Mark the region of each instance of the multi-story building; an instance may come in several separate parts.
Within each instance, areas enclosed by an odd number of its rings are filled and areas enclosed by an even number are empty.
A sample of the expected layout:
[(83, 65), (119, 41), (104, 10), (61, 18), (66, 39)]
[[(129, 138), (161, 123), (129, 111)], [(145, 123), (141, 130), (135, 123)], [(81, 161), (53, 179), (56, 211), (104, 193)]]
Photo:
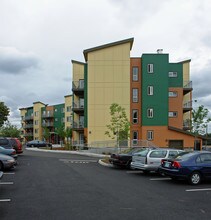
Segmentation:
[(57, 131), (59, 129), (63, 126), (65, 130), (67, 127), (71, 128), (72, 126), (72, 95), (68, 95), (66, 96), (65, 97), (65, 102), (61, 104), (55, 105), (48, 105), (41, 102), (35, 102), (34, 101), (33, 106), (25, 108), (20, 108), (21, 115), (22, 133), (22, 138), (24, 142), (26, 142), (30, 140), (44, 140), (45, 138), (44, 133), (45, 129), (47, 129), (50, 135), (48, 141), (53, 142), (51, 143), (57, 144), (60, 142), (60, 138)]
[(73, 137), (74, 143), (83, 144), (91, 144), (98, 141), (110, 141), (109, 137), (105, 135), (106, 127), (110, 122), (110, 117), (109, 108), (112, 103), (116, 103), (125, 108), (127, 116), (130, 121), (130, 138), (135, 145), (139, 140), (148, 140), (161, 147), (175, 147), (182, 148), (193, 147), (196, 142), (200, 145), (201, 140), (195, 137), (189, 133), (192, 107), (192, 84), (190, 80), (190, 60), (174, 63), (169, 63), (169, 55), (163, 53), (161, 49), (153, 54), (144, 54), (140, 57), (130, 57), (130, 53), (134, 39), (128, 39), (84, 50), (85, 62), (81, 62), (72, 60), (73, 72), (72, 93), (73, 91)]

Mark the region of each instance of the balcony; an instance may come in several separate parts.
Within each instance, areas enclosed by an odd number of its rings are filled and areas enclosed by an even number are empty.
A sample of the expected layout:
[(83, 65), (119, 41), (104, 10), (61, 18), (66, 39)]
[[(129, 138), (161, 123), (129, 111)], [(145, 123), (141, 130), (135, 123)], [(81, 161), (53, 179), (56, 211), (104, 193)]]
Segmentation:
[(191, 124), (191, 120), (187, 119), (188, 120), (183, 121), (183, 130), (191, 130), (192, 125)]
[(192, 101), (190, 101), (188, 102), (183, 104), (183, 113), (185, 113), (189, 111), (192, 111), (193, 107), (192, 109)]
[(42, 125), (42, 127), (54, 127), (54, 123), (52, 122), (43, 122)]
[(84, 96), (84, 80), (81, 80), (77, 81), (73, 81), (72, 84), (72, 90), (75, 95), (82, 97)]
[(54, 116), (53, 111), (49, 111), (51, 112), (46, 112), (42, 114), (42, 118), (53, 118)]
[(72, 109), (73, 111), (74, 112), (78, 114), (83, 114), (84, 112), (84, 105), (83, 104), (78, 102), (74, 102), (73, 105)]
[(33, 137), (33, 132), (27, 132), (29, 133), (25, 133), (24, 136), (27, 137)]
[(24, 121), (28, 121), (33, 120), (33, 116), (31, 115), (29, 116), (25, 116)]
[(84, 121), (75, 122), (74, 120), (73, 125), (73, 130), (78, 131), (83, 131), (84, 129)]
[(25, 129), (33, 128), (33, 123), (29, 123), (31, 124), (26, 124), (22, 127)]
[(185, 95), (193, 90), (192, 85), (192, 81), (184, 81), (183, 86), (183, 95)]

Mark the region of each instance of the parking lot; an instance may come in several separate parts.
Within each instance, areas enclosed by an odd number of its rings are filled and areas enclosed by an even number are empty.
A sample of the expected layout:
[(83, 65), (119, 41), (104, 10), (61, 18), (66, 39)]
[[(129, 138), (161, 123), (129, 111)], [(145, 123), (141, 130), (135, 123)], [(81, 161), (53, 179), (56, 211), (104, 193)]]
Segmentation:
[(18, 159), (18, 166), (13, 170), (5, 172), (1, 180), (0, 191), (0, 219), (88, 219), (173, 219), (211, 219), (211, 213), (210, 205), (211, 199), (211, 182), (207, 181), (198, 186), (192, 186), (183, 181), (173, 181), (169, 178), (163, 177), (155, 173), (144, 175), (141, 171), (137, 171), (126, 169), (121, 169), (103, 166), (99, 164), (96, 158), (77, 155), (71, 155), (25, 151)]

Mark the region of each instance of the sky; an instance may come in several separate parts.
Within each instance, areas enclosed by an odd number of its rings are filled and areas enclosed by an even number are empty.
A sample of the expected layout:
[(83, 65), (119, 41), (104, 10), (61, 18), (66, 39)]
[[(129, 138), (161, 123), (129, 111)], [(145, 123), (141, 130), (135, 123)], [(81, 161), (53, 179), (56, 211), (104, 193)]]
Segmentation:
[(10, 109), (10, 122), (14, 125), (20, 126), (20, 108), (32, 106), (33, 102), (40, 101), (46, 104), (52, 105), (64, 103), (64, 96), (71, 94), (72, 70), (71, 60), (84, 61), (83, 50), (109, 43), (134, 37), (134, 42), (130, 57), (141, 57), (142, 53), (156, 53), (157, 49), (163, 49), (163, 53), (169, 53), (169, 62), (176, 62), (191, 59), (190, 70), (190, 76), (193, 83), (193, 97), (195, 106), (203, 105), (211, 111), (211, 15), (211, 0), (205, 0), (107, 0), (10, 0), (0, 0), (0, 98)]

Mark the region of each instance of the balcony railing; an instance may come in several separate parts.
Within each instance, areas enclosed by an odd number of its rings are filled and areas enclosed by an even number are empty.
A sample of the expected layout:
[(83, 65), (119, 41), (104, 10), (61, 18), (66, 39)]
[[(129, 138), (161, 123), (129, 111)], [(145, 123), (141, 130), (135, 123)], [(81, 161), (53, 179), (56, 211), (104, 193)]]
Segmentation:
[(188, 120), (183, 121), (183, 130), (191, 130), (191, 120), (190, 120), (186, 119)]
[(33, 124), (31, 122), (30, 124), (26, 124), (22, 127), (25, 129), (29, 128), (33, 128)]
[(84, 129), (84, 121), (75, 122), (74, 120), (73, 125), (73, 129)]
[(54, 123), (52, 122), (42, 122), (42, 126), (45, 127), (53, 127), (54, 125)]
[(31, 116), (25, 116), (24, 119), (26, 121), (33, 120), (33, 116), (29, 115)]
[(183, 112), (187, 112), (192, 110), (192, 101), (188, 101), (188, 102), (183, 104)]
[(193, 90), (192, 83), (192, 81), (184, 81), (183, 86), (183, 94), (186, 94)]
[(78, 102), (74, 102), (73, 105), (72, 109), (75, 113), (84, 112), (84, 107), (83, 103)]
[(73, 81), (72, 84), (72, 91), (73, 91), (75, 95), (79, 95), (82, 96), (84, 92), (84, 80), (81, 80), (77, 81)]
[(51, 112), (47, 112), (42, 114), (43, 119), (44, 118), (47, 118), (54, 117), (52, 110)]
[(26, 137), (33, 136), (33, 132), (27, 132), (29, 133), (25, 133), (24, 136)]

